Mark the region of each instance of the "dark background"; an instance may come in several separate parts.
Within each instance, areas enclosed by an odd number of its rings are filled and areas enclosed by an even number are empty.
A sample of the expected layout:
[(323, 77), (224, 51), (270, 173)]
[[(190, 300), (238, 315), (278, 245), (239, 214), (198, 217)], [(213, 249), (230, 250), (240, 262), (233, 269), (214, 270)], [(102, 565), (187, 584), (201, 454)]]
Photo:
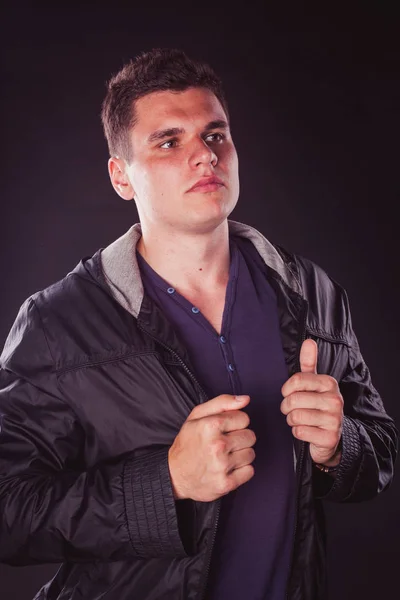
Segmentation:
[[(20, 2), (2, 12), (1, 125), (0, 336), (1, 346), (25, 297), (62, 277), (81, 259), (123, 234), (137, 218), (133, 202), (125, 203), (112, 190), (105, 165), (108, 157), (99, 116), (106, 80), (130, 58), (155, 46), (181, 47), (194, 57), (207, 60), (223, 78), (230, 108), (233, 134), (240, 158), (241, 192), (239, 203), (231, 217), (259, 228), (268, 238), (321, 264), (349, 293), (355, 327), (363, 353), (388, 411), (399, 424), (398, 381), (399, 289), (397, 204), (398, 200), (399, 81), (398, 76), (399, 45), (398, 20), (385, 3), (375, 3), (374, 9), (347, 3), (345, 10), (331, 13), (294, 12), (289, 3), (279, 14), (250, 2), (238, 9), (211, 3), (149, 5), (116, 2), (56, 5), (40, 2)], [(400, 531), (399, 478), (389, 490), (375, 500), (359, 505), (328, 505), (330, 600), (392, 598), (398, 595), (399, 535)], [(56, 565), (16, 568), (0, 565), (1, 600), (30, 600), (41, 585), (56, 571)]]

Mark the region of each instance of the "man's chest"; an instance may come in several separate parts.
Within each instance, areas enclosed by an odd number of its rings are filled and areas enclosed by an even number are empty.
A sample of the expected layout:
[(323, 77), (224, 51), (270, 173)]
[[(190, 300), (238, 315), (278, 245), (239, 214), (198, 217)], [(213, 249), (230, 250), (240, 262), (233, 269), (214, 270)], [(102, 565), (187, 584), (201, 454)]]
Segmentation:
[(225, 290), (224, 292), (208, 297), (197, 297), (195, 300), (197, 308), (199, 309), (203, 316), (210, 324), (216, 332), (220, 335), (222, 328), (222, 324), (225, 305)]

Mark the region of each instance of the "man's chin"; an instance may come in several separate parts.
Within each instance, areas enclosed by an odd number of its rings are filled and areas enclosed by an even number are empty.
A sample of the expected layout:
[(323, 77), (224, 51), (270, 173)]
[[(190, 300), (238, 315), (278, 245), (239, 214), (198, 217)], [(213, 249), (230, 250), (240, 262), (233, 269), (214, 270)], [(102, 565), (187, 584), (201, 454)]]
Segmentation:
[(203, 214), (191, 215), (184, 221), (179, 223), (179, 228), (183, 231), (199, 234), (204, 234), (213, 232), (227, 222), (228, 214), (225, 210), (222, 214), (221, 210), (218, 214), (208, 215)]

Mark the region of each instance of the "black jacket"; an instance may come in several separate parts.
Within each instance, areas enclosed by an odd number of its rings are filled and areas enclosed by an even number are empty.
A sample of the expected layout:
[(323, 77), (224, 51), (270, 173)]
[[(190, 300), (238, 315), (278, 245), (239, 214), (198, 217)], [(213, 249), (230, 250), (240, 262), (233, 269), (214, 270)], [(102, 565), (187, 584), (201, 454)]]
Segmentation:
[[(168, 467), (168, 450), (192, 408), (207, 399), (192, 370), (186, 350), (157, 306), (144, 295), (133, 250), (140, 234), (139, 224), (107, 249), (82, 262), (61, 281), (29, 298), (22, 306), (1, 355), (0, 386), (0, 561), (13, 565), (63, 563), (56, 575), (37, 595), (37, 599), (84, 600), (201, 600), (207, 597), (207, 577), (217, 525), (220, 502), (174, 501)], [(299, 370), (299, 348), (307, 336), (318, 342), (318, 372), (333, 375), (339, 382), (345, 409), (341, 463), (335, 479), (314, 469), (306, 443), (296, 443), (297, 513), (293, 558), (287, 597), (291, 600), (319, 600), (325, 597), (324, 532), (321, 499), (352, 502), (370, 499), (391, 484), (397, 444), (397, 431), (373, 385), (352, 328), (347, 298), (344, 290), (313, 263), (273, 245), (253, 228), (229, 221), (231, 234), (239, 241), (250, 268), (255, 268), (247, 249), (252, 242), (265, 260), (265, 274), (277, 293), (282, 342), (290, 375)]]

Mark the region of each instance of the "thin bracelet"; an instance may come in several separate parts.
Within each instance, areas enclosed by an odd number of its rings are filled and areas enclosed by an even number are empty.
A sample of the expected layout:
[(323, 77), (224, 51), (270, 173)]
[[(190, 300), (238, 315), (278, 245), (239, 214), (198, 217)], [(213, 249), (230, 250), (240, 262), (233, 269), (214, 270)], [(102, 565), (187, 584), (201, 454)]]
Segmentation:
[(322, 464), (316, 463), (314, 463), (314, 466), (319, 470), (325, 473), (330, 473), (334, 472), (338, 470), (339, 464), (334, 466), (327, 466)]

